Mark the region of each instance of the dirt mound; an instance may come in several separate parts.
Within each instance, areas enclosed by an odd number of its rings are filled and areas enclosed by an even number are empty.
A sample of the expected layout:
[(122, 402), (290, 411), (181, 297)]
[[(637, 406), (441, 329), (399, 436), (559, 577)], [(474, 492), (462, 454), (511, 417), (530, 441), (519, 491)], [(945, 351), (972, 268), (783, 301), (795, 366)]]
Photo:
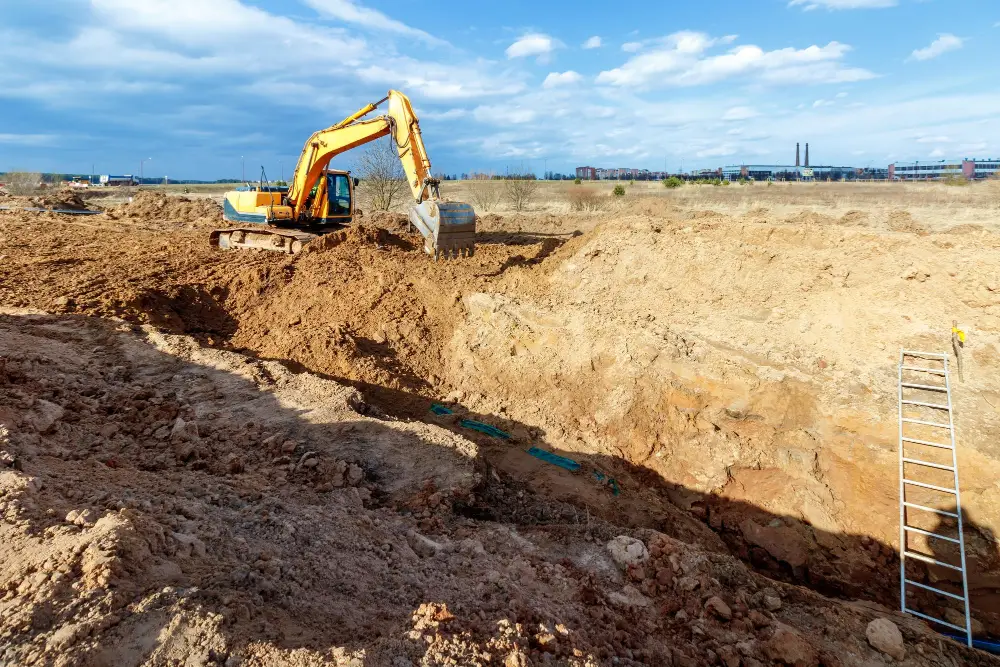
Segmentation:
[(840, 224), (854, 226), (861, 226), (869, 224), (870, 218), (869, 214), (867, 212), (855, 210), (851, 210), (844, 214), (840, 219)]
[[(0, 591), (0, 660), (11, 665), (135, 665), (180, 664), (399, 667), (403, 665), (595, 665), (875, 664), (887, 650), (917, 666), (941, 664), (952, 656), (969, 664), (997, 664), (989, 658), (930, 633), (921, 622), (874, 606), (849, 605), (764, 578), (731, 557), (709, 553), (653, 531), (626, 531), (583, 517), (544, 527), (472, 520), (458, 511), (507, 482), (494, 472), (483, 479), (476, 473), (474, 445), (439, 428), (363, 417), (356, 391), (307, 374), (293, 375), (277, 364), (199, 348), (193, 341), (81, 318), (2, 314), (0, 318), (0, 349), (15, 353), (0, 359)], [(883, 642), (866, 640), (872, 621), (899, 638)], [(514, 487), (509, 505), (540, 503), (529, 491)]]
[(112, 207), (105, 211), (105, 215), (112, 220), (156, 221), (181, 223), (189, 227), (218, 227), (222, 222), (222, 206), (209, 199), (202, 198), (192, 199), (182, 196), (172, 196), (164, 193), (145, 190), (139, 190), (130, 202)]
[(47, 193), (26, 197), (8, 195), (0, 191), (2, 205), (12, 208), (39, 208), (57, 210), (69, 210), (80, 211), (87, 210), (88, 206), (78, 192), (72, 189), (66, 188), (57, 192)]
[(371, 227), (381, 228), (397, 234), (413, 234), (407, 215), (402, 213), (387, 211), (368, 211), (358, 217), (360, 222), (366, 226)]
[(888, 227), (891, 231), (921, 234), (927, 234), (926, 227), (916, 222), (909, 211), (901, 210), (896, 209), (888, 213), (887, 222)]

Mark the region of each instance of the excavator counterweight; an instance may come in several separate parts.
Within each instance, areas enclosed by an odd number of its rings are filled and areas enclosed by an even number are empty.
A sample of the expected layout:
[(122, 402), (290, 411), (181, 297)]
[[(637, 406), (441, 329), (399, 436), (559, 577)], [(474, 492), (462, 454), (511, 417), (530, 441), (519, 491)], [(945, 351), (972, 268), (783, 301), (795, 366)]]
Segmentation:
[[(467, 203), (445, 201), (440, 198), (438, 180), (432, 177), (431, 164), (425, 150), (418, 122), (408, 98), (398, 91), (389, 91), (386, 97), (363, 108), (336, 124), (314, 133), (304, 146), (288, 188), (261, 183), (257, 185), (250, 184), (225, 194), (223, 218), (237, 227), (211, 232), (210, 244), (221, 249), (256, 248), (296, 254), (313, 238), (353, 221), (355, 213), (354, 192), (359, 183), (349, 172), (329, 169), (329, 162), (337, 155), (388, 135), (393, 142), (413, 197), (408, 216), (411, 224), (424, 238), (424, 250), (433, 257), (471, 256), (474, 251), (476, 226), (474, 209)], [(363, 118), (387, 100), (389, 105), (384, 115), (368, 119)]]

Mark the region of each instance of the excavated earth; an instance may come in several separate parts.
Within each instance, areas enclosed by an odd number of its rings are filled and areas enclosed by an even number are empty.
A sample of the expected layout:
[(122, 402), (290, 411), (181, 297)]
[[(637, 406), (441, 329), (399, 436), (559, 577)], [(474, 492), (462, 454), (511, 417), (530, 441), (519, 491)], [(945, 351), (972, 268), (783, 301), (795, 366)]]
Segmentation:
[[(982, 228), (927, 229), (903, 210), (875, 219), (863, 213), (774, 219), (759, 211), (739, 217), (671, 208), (657, 199), (640, 200), (613, 214), (483, 216), (476, 256), (434, 264), (397, 214), (364, 215), (360, 225), (325, 237), (299, 256), (212, 251), (205, 238), (217, 220), (211, 203), (141, 193), (133, 202), (87, 218), (0, 211), (0, 546), (0, 664), (577, 665), (887, 665), (905, 649), (907, 664), (995, 664), (994, 658), (944, 639), (921, 622), (898, 614), (896, 365), (899, 348), (946, 351), (954, 318), (968, 331), (961, 381), (954, 387), (973, 613), (979, 634), (1000, 633), (1000, 559), (993, 534), (1000, 526), (1000, 285), (1000, 235)], [(574, 473), (526, 453), (541, 447), (581, 464)], [(867, 627), (875, 618), (891, 619), (902, 633), (900, 643)], [(938, 600), (912, 600), (918, 610), (955, 617)], [(502, 429), (507, 439), (471, 430), (468, 419)], [(924, 581), (947, 588), (948, 573), (930, 567)]]

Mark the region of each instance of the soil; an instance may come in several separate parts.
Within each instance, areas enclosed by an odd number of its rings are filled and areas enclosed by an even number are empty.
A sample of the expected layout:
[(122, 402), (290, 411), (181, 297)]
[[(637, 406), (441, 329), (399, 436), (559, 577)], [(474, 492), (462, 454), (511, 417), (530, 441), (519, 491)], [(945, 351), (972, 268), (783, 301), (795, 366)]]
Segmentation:
[[(365, 214), (360, 225), (325, 237), (299, 256), (210, 250), (205, 229), (219, 224), (215, 204), (141, 193), (128, 205), (85, 219), (11, 212), (0, 214), (0, 346), (1, 502), (6, 518), (0, 574), (0, 631), (10, 664), (463, 664), (880, 664), (883, 655), (865, 640), (868, 621), (890, 617), (901, 629), (912, 664), (943, 664), (944, 654), (987, 665), (990, 658), (937, 637), (924, 623), (890, 612), (897, 600), (895, 365), (898, 348), (946, 349), (953, 316), (969, 330), (962, 384), (955, 390), (975, 618), (996, 633), (997, 550), (990, 531), (1000, 528), (997, 443), (1000, 349), (999, 237), (982, 229), (942, 235), (895, 215), (896, 232), (858, 212), (799, 221), (756, 210), (750, 220), (641, 202), (610, 214), (487, 216), (474, 258), (434, 263), (397, 214)], [(623, 568), (608, 543), (620, 535), (640, 541), (651, 558)], [(527, 454), (536, 445), (581, 463), (575, 474)], [(470, 419), (504, 430), (503, 440), (468, 429)], [(940, 602), (917, 600), (917, 608), (939, 612)]]

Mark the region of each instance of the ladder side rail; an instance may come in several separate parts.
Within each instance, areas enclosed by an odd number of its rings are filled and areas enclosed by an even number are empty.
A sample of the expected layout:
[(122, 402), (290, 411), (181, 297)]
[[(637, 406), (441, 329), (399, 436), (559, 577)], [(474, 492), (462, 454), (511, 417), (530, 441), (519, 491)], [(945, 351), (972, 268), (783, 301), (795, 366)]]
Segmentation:
[(904, 474), (903, 408), (903, 395), (902, 368), (904, 364), (904, 350), (900, 349), (898, 376), (898, 419), (899, 483), (899, 551), (900, 585), (900, 597), (901, 611), (906, 612), (906, 543), (907, 538), (905, 529), (906, 517)]
[(972, 647), (971, 615), (968, 588), (968, 574), (964, 543), (963, 517), (961, 507), (959, 476), (955, 438), (952, 397), (950, 387), (950, 377), (948, 359), (946, 355), (944, 362), (945, 373), (944, 377), (947, 390), (948, 412), (952, 450), (956, 506), (955, 512), (957, 516), (959, 545), (962, 573), (962, 579), (964, 602), (966, 642), (968, 646)]

